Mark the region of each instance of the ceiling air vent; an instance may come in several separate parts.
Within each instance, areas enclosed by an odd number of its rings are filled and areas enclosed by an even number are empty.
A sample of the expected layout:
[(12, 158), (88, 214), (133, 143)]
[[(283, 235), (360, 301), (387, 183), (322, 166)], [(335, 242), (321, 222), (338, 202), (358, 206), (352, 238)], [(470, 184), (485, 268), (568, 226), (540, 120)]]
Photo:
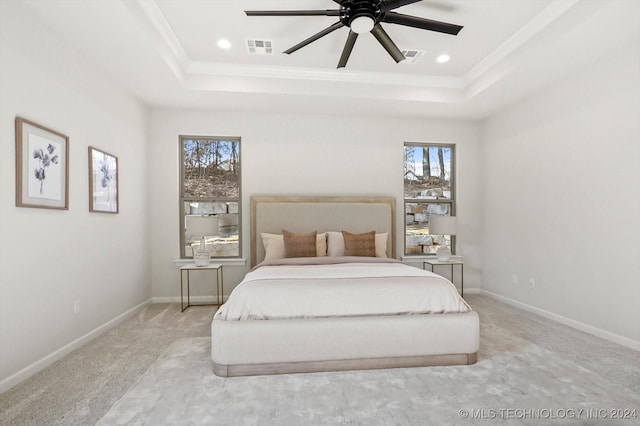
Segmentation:
[(247, 39), (247, 47), (249, 54), (266, 55), (273, 55), (273, 44), (271, 40)]
[(402, 52), (406, 59), (401, 63), (406, 64), (413, 64), (419, 62), (426, 52), (422, 50), (404, 50), (403, 48)]

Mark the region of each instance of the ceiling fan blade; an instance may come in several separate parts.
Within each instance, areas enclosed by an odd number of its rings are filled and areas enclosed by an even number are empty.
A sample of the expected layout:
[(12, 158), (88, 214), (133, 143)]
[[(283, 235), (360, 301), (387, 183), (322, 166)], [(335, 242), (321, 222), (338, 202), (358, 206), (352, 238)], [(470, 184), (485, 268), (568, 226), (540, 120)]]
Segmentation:
[(245, 11), (247, 16), (339, 16), (341, 12), (337, 9), (335, 10), (299, 10), (259, 11)]
[(317, 33), (310, 37), (287, 50), (282, 53), (290, 54), (311, 43), (332, 32), (344, 26), (343, 22), (337, 22), (329, 27)]
[(341, 56), (338, 64), (337, 68), (341, 68), (345, 67), (350, 56), (358, 36), (358, 34), (352, 31), (350, 31), (349, 35), (346, 42)]
[(423, 0), (389, 0), (385, 2), (386, 10), (391, 10), (407, 5), (411, 4), (416, 3)]
[(392, 12), (387, 12), (383, 19), (383, 22), (407, 26), (413, 27), (421, 29), (444, 33), (453, 35), (457, 35), (463, 27), (463, 26), (428, 19)]
[(376, 24), (371, 32), (385, 49), (393, 58), (397, 63), (405, 59), (404, 55), (402, 53), (388, 35), (379, 24)]

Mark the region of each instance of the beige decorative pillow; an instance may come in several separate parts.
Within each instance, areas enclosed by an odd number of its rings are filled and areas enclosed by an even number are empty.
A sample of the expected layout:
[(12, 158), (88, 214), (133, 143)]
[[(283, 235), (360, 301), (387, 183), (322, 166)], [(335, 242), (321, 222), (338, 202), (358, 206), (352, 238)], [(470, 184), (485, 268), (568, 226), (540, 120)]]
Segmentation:
[(286, 258), (299, 257), (316, 257), (317, 230), (310, 233), (298, 234), (283, 230), (283, 235)]
[(265, 256), (264, 260), (280, 259), (285, 258), (285, 252), (283, 236), (281, 234), (277, 234), (261, 233), (262, 240), (265, 251)]
[(316, 239), (316, 256), (320, 257), (323, 256), (327, 256), (327, 233), (318, 233)]
[(375, 233), (375, 256), (381, 258), (387, 258), (387, 247), (388, 233)]
[(359, 234), (352, 234), (342, 230), (343, 238), (344, 238), (345, 256), (359, 256), (374, 257), (376, 256), (375, 243), (375, 231)]

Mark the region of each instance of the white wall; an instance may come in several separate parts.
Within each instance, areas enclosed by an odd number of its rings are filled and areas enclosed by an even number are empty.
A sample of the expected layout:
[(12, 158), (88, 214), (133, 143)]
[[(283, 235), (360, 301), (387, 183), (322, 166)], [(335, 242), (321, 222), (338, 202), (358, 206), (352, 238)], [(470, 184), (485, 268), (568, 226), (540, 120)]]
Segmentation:
[[(569, 319), (604, 332), (597, 333), (640, 349), (640, 46), (637, 40), (579, 74), (566, 79), (515, 106), (496, 114), (482, 124), (482, 154), (485, 197), (483, 287), (492, 292)], [(535, 278), (535, 290), (527, 286), (530, 277)], [(510, 284), (514, 273), (518, 275), (518, 285)]]
[[(463, 226), (458, 239), (458, 253), (466, 257), (467, 286), (480, 287), (480, 205), (478, 128), (476, 124), (462, 121), (374, 118), (265, 113), (265, 114), (194, 110), (155, 109), (150, 112), (149, 133), (153, 161), (149, 165), (150, 197), (154, 208), (151, 213), (152, 271), (154, 297), (174, 297), (179, 295), (179, 275), (172, 262), (179, 257), (178, 210), (178, 172), (179, 160), (178, 135), (241, 136), (242, 193), (243, 256), (249, 258), (249, 196), (254, 195), (375, 195), (396, 196), (398, 209), (397, 242), (398, 257), (403, 252), (403, 178), (402, 174), (404, 141), (457, 143), (458, 176), (458, 215)], [(225, 295), (229, 293), (245, 272), (247, 268), (225, 267)]]
[[(146, 111), (139, 103), (104, 76), (92, 64), (34, 17), (20, 2), (1, 2), (0, 7), (0, 392), (53, 359), (45, 357), (150, 298), (151, 289), (149, 276), (146, 183)], [(69, 136), (70, 193), (69, 211), (62, 211), (15, 207), (15, 148), (14, 119), (19, 115)], [(88, 213), (88, 148), (89, 144), (119, 157), (120, 179), (120, 215)], [(80, 313), (74, 316), (72, 303), (80, 300)]]

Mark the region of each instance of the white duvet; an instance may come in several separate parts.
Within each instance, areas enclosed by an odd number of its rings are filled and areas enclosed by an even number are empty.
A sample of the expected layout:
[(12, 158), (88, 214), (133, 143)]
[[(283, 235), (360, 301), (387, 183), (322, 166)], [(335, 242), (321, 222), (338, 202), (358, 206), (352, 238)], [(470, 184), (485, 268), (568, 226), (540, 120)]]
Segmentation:
[(246, 275), (244, 279), (232, 292), (228, 300), (216, 314), (216, 318), (224, 320), (255, 320), (383, 315), (463, 313), (471, 310), (450, 281), (436, 274), (403, 264), (395, 260), (372, 258), (321, 258), (295, 259), (264, 263)]

